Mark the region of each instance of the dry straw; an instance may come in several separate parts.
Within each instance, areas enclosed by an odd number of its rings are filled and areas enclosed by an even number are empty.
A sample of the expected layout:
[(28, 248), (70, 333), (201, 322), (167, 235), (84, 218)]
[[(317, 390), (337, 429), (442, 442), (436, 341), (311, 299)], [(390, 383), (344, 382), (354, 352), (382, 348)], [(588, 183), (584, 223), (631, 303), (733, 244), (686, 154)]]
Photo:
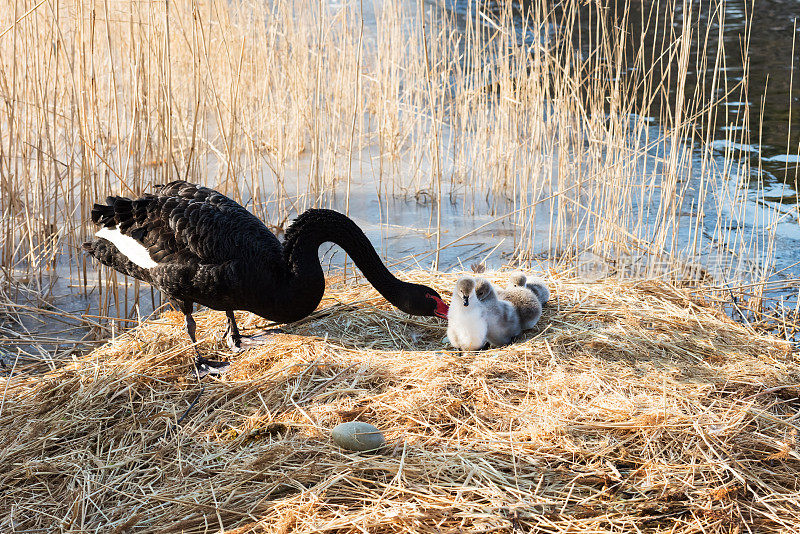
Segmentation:
[[(553, 296), (539, 327), (512, 346), (475, 353), (448, 351), (442, 321), (404, 316), (368, 287), (331, 281), (322, 306), (310, 318), (288, 327), (264, 346), (232, 357), (234, 370), (222, 381), (207, 381), (196, 406), (176, 428), (176, 421), (201, 389), (186, 377), (192, 357), (179, 315), (170, 313), (130, 331), (90, 354), (40, 376), (3, 377), (0, 419), (0, 529), (4, 532), (528, 532), (790, 532), (800, 523), (798, 428), (798, 356), (788, 344), (735, 323), (687, 289), (657, 281), (584, 283), (557, 276), (552, 278)], [(384, 429), (389, 445), (377, 454), (345, 452), (331, 442), (329, 429), (345, 420), (364, 420)], [(225, 316), (211, 312), (198, 315), (200, 351), (227, 355), (220, 340)], [(433, 285), (448, 299), (456, 275), (417, 271), (403, 276)], [(256, 331), (266, 324), (255, 316), (239, 315), (246, 330)]]

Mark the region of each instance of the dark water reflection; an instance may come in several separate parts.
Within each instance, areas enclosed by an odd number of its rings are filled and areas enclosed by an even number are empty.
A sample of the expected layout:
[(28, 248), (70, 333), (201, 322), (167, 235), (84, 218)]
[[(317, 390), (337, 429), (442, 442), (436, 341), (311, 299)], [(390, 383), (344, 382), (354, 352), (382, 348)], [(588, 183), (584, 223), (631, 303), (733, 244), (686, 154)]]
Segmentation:
[[(796, 203), (800, 165), (800, 97), (800, 76), (792, 74), (800, 65), (798, 50), (800, 43), (800, 0), (759, 0), (753, 3), (740, 0), (726, 1), (723, 19), (722, 37), (725, 53), (725, 72), (729, 87), (743, 80), (746, 68), (749, 72), (747, 85), (736, 89), (719, 108), (711, 135), (716, 141), (714, 147), (721, 151), (733, 145), (748, 152), (755, 177), (761, 176), (761, 183), (773, 192), (771, 200)], [(693, 49), (701, 48), (696, 41), (705, 35), (711, 18), (713, 26), (707, 50), (717, 49), (718, 19), (709, 13), (714, 2), (695, 2), (692, 16), (695, 40)], [(688, 77), (690, 94), (699, 81), (710, 87), (711, 76), (691, 70)], [(739, 116), (745, 111), (745, 107), (749, 108), (749, 125)], [(686, 19), (679, 7), (674, 18), (678, 22)], [(781, 191), (778, 184), (789, 184), (792, 190)], [(694, 55), (691, 62), (696, 65), (702, 60)], [(644, 3), (632, 6), (632, 10), (641, 10)], [(723, 98), (724, 89), (717, 90), (717, 97)], [(635, 13), (631, 20), (640, 20), (640, 13)], [(747, 55), (742, 53), (747, 44)], [(645, 45), (653, 42), (646, 38)], [(762, 173), (757, 172), (760, 162)]]
[[(766, 199), (796, 205), (800, 179), (800, 72), (800, 0), (731, 0), (724, 3), (724, 13), (721, 18), (714, 12), (720, 2), (702, 1), (676, 2), (677, 6), (671, 13), (665, 11), (674, 7), (648, 0), (617, 0), (602, 3), (607, 24), (617, 24), (625, 18), (627, 35), (626, 54), (630, 64), (643, 45), (645, 57), (658, 57), (665, 30), (663, 20), (671, 20), (671, 30), (678, 32), (687, 19), (691, 21), (693, 39), (690, 65), (701, 66), (704, 58), (698, 57), (698, 50), (716, 51), (719, 39), (719, 23), (722, 19), (722, 38), (725, 52), (723, 72), (728, 84), (719, 88), (715, 96), (723, 101), (710, 124), (712, 132), (697, 132), (700, 136), (709, 133), (715, 141), (712, 146), (722, 155), (726, 149), (745, 153), (753, 168), (754, 186), (764, 186)], [(595, 50), (598, 3), (591, 1), (582, 5), (575, 40), (587, 58)], [(476, 2), (472, 0), (445, 0), (446, 8), (462, 17), (474, 16), (477, 8), (488, 17), (500, 17), (504, 2)], [(686, 100), (693, 98), (696, 89), (709, 95), (714, 65), (714, 57), (708, 57), (710, 71), (690, 70), (687, 74)], [(524, 0), (513, 4), (520, 35), (524, 16), (536, 3)], [(657, 119), (662, 105), (674, 106), (676, 95), (673, 82), (666, 99), (651, 106), (652, 115)], [(654, 78), (676, 76), (665, 69)], [(740, 85), (746, 68), (749, 72), (747, 86)], [(550, 5), (559, 20), (559, 2)], [(658, 24), (652, 25), (653, 13), (659, 9)], [(743, 114), (749, 109), (749, 121), (743, 121)], [(537, 38), (528, 32), (528, 39)], [(742, 53), (747, 43), (747, 54)]]
[[(800, 0), (759, 0), (755, 3), (751, 34), (750, 57), (750, 101), (758, 106), (763, 96), (763, 126), (760, 138), (761, 153), (765, 157), (773, 159), (780, 156), (793, 155), (795, 159), (793, 165), (795, 185), (797, 183), (798, 149), (800, 142), (800, 77), (797, 73), (800, 65)], [(732, 22), (724, 39), (735, 46), (737, 36), (744, 29), (744, 16)], [(771, 164), (768, 168), (779, 178), (782, 166), (775, 166)], [(751, 138), (759, 140), (758, 131), (751, 130)], [(795, 72), (793, 84), (792, 78), (793, 67)]]

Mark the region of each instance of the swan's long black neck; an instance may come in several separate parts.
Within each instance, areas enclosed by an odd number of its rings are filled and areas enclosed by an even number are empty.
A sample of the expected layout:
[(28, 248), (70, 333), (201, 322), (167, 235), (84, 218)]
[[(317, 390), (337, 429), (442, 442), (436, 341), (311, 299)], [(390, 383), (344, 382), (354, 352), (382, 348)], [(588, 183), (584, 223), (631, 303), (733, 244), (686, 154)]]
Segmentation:
[(344, 215), (335, 211), (324, 209), (312, 209), (301, 214), (287, 230), (283, 248), (284, 259), (289, 271), (289, 288), (294, 307), (298, 307), (298, 312), (310, 313), (319, 303), (324, 292), (324, 276), (318, 255), (319, 248), (323, 243), (330, 242), (337, 244), (348, 254), (370, 283), (391, 303), (402, 310), (409, 311), (407, 301), (409, 290), (414, 285), (403, 282), (392, 275), (383, 263), (363, 231), (350, 219)]

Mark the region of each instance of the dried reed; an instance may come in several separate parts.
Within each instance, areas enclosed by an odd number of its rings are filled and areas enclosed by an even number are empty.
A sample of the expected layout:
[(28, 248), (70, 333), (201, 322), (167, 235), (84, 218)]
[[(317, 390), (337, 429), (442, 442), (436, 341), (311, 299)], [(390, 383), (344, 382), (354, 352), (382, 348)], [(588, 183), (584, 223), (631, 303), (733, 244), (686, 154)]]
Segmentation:
[[(733, 322), (690, 290), (657, 281), (583, 283), (557, 274), (551, 280), (554, 296), (538, 328), (513, 345), (474, 354), (446, 350), (443, 325), (434, 319), (409, 319), (383, 301), (371, 288), (332, 281), (318, 312), (258, 348), (233, 357), (233, 372), (222, 381), (208, 381), (196, 407), (177, 428), (174, 423), (201, 389), (185, 377), (192, 356), (177, 313), (127, 332), (91, 354), (40, 377), (3, 377), (0, 411), (0, 530), (7, 532), (567, 532), (791, 532), (800, 521), (798, 429), (798, 354), (786, 343)], [(389, 445), (375, 455), (338, 450), (328, 433), (337, 422), (356, 419), (373, 423), (385, 431)], [(220, 351), (225, 316), (207, 312), (198, 317), (201, 352)], [(447, 296), (456, 276), (418, 270), (403, 276), (433, 285)], [(245, 328), (262, 328), (263, 320), (242, 314)]]

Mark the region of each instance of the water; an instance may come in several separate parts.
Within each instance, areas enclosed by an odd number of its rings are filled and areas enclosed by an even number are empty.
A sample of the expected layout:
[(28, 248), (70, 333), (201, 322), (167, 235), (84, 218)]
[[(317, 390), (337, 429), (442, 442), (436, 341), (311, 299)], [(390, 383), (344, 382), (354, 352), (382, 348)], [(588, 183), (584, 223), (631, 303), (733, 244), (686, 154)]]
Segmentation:
[[(733, 1), (727, 3), (724, 19), (722, 40), (725, 46), (725, 71), (730, 82), (742, 81), (746, 67), (749, 71), (748, 84), (741, 94), (742, 98), (728, 101), (716, 120), (716, 127), (713, 131), (714, 147), (722, 153), (728, 147), (748, 153), (753, 170), (753, 187), (761, 186), (773, 192), (769, 200), (789, 205), (797, 205), (800, 180), (800, 70), (800, 0), (758, 0), (757, 2)], [(700, 32), (708, 22), (709, 15), (704, 5), (697, 9), (697, 27)], [(749, 52), (744, 62), (740, 50), (741, 44), (746, 38), (749, 23)], [(749, 129), (737, 121), (745, 108), (749, 108), (750, 118)], [(697, 72), (690, 72), (689, 82), (697, 82)], [(713, 50), (717, 40), (715, 35), (710, 44)]]
[[(725, 4), (722, 28), (722, 40), (725, 50), (724, 65), (719, 71), (724, 72), (731, 87), (742, 80), (746, 69), (749, 73), (747, 88), (733, 90), (727, 99), (713, 122), (712, 134), (715, 149), (722, 153), (728, 148), (748, 153), (753, 171), (754, 188), (759, 185), (775, 192), (769, 200), (791, 205), (797, 205), (800, 180), (800, 0), (728, 0)], [(701, 48), (710, 23), (712, 27), (705, 50), (717, 50), (719, 21), (709, 10), (713, 2), (690, 1), (693, 35), (691, 64), (700, 64), (695, 51)], [(627, 33), (637, 38), (628, 40), (627, 57), (633, 57), (636, 50), (635, 42), (643, 31), (643, 23), (654, 2), (617, 0), (603, 3), (613, 22), (615, 13), (618, 19), (625, 8), (629, 9)], [(472, 0), (445, 0), (445, 6), (462, 20), (482, 12), (486, 20), (496, 19), (504, 9), (501, 2), (476, 2)], [(589, 43), (596, 19), (594, 2), (585, 2), (581, 14), (581, 43)], [(513, 3), (518, 35), (523, 35), (523, 18), (530, 5), (528, 0)], [(698, 80), (707, 78), (697, 71), (691, 70), (687, 73), (688, 87), (687, 94), (691, 94)], [(676, 32), (687, 16), (679, 4), (672, 15)], [(647, 57), (651, 57), (656, 40), (645, 38), (644, 45)], [(739, 118), (746, 109), (750, 112), (750, 124), (743, 127)], [(749, 42), (748, 56), (742, 58), (742, 45), (748, 38)], [(589, 44), (583, 44), (584, 55), (590, 55)], [(538, 37), (529, 31), (526, 36), (528, 41)], [(723, 98), (725, 89), (718, 91), (717, 98)]]
[[(698, 132), (698, 137), (705, 138), (709, 133), (721, 167), (726, 154), (735, 161), (744, 156), (750, 163), (750, 174), (744, 178), (751, 190), (751, 202), (741, 209), (726, 214), (731, 230), (753, 229), (755, 225), (775, 227), (773, 281), (800, 278), (800, 125), (800, 0), (731, 0), (726, 2), (721, 27), (721, 38), (725, 53), (721, 71), (727, 79), (727, 86), (717, 90), (716, 97), (722, 102), (711, 122), (711, 130)], [(656, 3), (651, 1), (616, 0), (602, 3), (611, 24), (618, 24), (624, 10), (628, 10), (627, 40), (626, 57), (634, 58), (642, 32), (649, 36), (642, 41), (646, 57), (652, 57), (656, 41), (653, 30), (643, 31), (643, 22), (647, 24), (647, 15)], [(703, 58), (697, 57), (697, 50), (716, 51), (720, 38), (720, 19), (709, 11), (714, 2), (690, 2), (693, 38), (690, 65), (701, 65)], [(500, 23), (506, 5), (502, 1), (444, 0), (444, 4), (460, 24), (470, 17)], [(595, 2), (585, 2), (581, 10), (580, 41), (585, 58), (598, 51), (590, 49), (597, 19)], [(522, 35), (528, 44), (540, 36), (528, 30), (525, 34), (524, 16), (533, 4), (527, 0), (512, 3), (517, 35)], [(687, 74), (686, 94), (691, 95), (700, 83), (700, 89), (710, 92), (711, 77), (691, 68)], [(766, 293), (771, 297), (785, 300), (792, 308), (798, 299), (798, 291), (796, 286)], [(651, 107), (654, 131), (665, 126), (658, 123), (659, 105), (674, 105), (677, 97), (673, 90), (666, 100)], [(688, 15), (680, 4), (670, 15), (674, 30), (679, 32)], [(731, 188), (740, 175), (742, 168), (733, 168), (731, 174)], [(777, 211), (781, 215), (775, 223), (769, 222), (767, 213)], [(747, 87), (735, 87), (744, 77), (747, 69)], [(744, 58), (741, 52), (744, 42), (749, 41), (748, 53)], [(745, 112), (749, 112), (749, 121), (741, 120)], [(713, 58), (705, 58), (711, 62), (709, 67), (713, 72)], [(676, 73), (662, 72), (663, 77)], [(668, 14), (662, 12), (660, 21)], [(553, 33), (559, 28), (548, 28)], [(696, 174), (691, 179), (700, 180)]]

